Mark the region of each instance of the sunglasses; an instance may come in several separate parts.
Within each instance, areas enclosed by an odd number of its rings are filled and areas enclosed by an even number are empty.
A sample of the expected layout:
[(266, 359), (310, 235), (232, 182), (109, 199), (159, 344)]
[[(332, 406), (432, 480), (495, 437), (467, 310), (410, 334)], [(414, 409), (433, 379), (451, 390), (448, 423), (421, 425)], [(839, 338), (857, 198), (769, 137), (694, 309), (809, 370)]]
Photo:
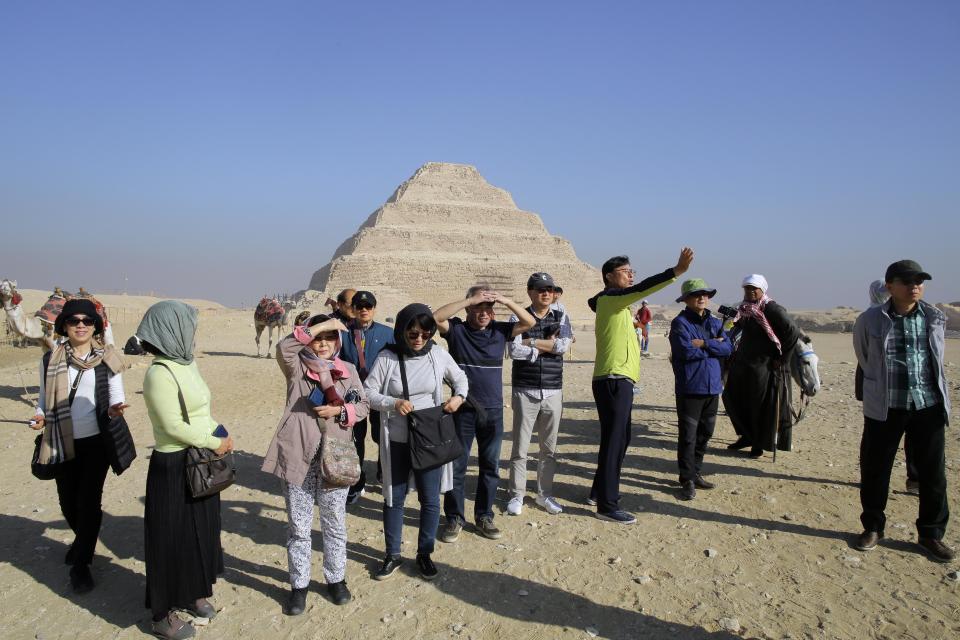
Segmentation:
[(88, 327), (95, 326), (95, 321), (89, 317), (83, 316), (73, 316), (66, 319), (65, 322), (68, 326), (72, 327), (76, 327), (82, 325)]
[(316, 341), (325, 341), (329, 343), (336, 342), (339, 338), (339, 332), (330, 332), (326, 333), (319, 334), (313, 339)]
[(428, 331), (409, 331), (405, 334), (409, 340), (416, 340), (418, 337), (424, 340), (429, 340), (432, 336), (434, 332)]
[(538, 294), (551, 293), (555, 292), (555, 289), (548, 287), (544, 287), (546, 288), (540, 288), (536, 289), (536, 290)]
[(368, 310), (373, 308), (373, 306), (368, 304), (359, 304), (361, 305), (356, 305), (355, 304), (354, 309), (359, 311), (362, 310)]
[(898, 277), (894, 279), (900, 283), (906, 286), (923, 286), (925, 282), (925, 279), (919, 277), (915, 278), (906, 278)]

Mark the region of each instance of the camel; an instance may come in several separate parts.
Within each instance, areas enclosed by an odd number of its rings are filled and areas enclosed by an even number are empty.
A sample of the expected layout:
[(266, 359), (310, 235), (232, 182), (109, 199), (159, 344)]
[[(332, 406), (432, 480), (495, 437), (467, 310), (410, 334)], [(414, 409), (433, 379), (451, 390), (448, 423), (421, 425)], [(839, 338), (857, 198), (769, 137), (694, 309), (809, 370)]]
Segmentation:
[(17, 282), (5, 279), (0, 282), (0, 296), (6, 316), (7, 324), (9, 329), (26, 340), (31, 344), (39, 344), (45, 351), (52, 350), (54, 346), (53, 333), (53, 326), (37, 317), (27, 317), (21, 306), (22, 298), (17, 291)]
[(267, 328), (268, 338), (268, 346), (264, 357), (269, 357), (272, 348), (273, 338), (273, 329), (276, 329), (278, 343), (281, 336), (282, 328), (287, 322), (288, 311), (295, 306), (289, 302), (281, 303), (274, 298), (269, 298), (265, 296), (259, 301), (254, 314), (254, 323), (256, 331), (257, 357), (261, 357), (260, 348), (262, 331)]
[(107, 317), (106, 311), (100, 302), (82, 288), (76, 296), (63, 292), (58, 286), (39, 311), (29, 318), (25, 315), (20, 305), (22, 299), (17, 290), (17, 282), (5, 279), (0, 282), (0, 298), (2, 298), (4, 309), (7, 313), (8, 328), (33, 344), (39, 344), (46, 350), (50, 350), (55, 346), (54, 333), (54, 323), (65, 302), (75, 297), (88, 298), (93, 302), (104, 321), (103, 342), (107, 345), (114, 345), (112, 327)]

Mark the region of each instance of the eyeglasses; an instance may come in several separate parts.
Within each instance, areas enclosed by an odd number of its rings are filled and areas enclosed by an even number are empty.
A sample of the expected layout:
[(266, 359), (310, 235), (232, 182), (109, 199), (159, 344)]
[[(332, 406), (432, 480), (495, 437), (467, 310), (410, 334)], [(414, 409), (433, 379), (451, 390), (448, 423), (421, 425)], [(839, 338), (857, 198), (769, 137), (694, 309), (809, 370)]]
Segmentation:
[(424, 340), (428, 340), (432, 337), (433, 333), (432, 331), (409, 331), (405, 334), (409, 340), (416, 340), (418, 337)]
[(329, 343), (333, 343), (339, 340), (339, 332), (330, 332), (326, 333), (319, 334), (313, 339), (316, 341), (324, 341)]
[(76, 327), (82, 325), (88, 327), (95, 326), (95, 321), (89, 317), (83, 316), (73, 316), (66, 319), (65, 323), (71, 327)]
[(618, 268), (620, 269), (616, 269), (612, 272), (617, 273), (621, 273), (626, 274), (632, 276), (636, 274), (636, 271), (632, 269), (628, 268), (629, 269)]

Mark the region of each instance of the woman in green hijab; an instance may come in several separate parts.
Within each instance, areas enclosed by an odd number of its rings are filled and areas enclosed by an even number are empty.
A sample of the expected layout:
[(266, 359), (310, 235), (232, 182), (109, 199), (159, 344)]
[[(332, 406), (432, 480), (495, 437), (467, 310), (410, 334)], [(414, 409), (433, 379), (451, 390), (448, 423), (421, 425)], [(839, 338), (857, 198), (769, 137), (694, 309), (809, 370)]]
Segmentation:
[(233, 450), (233, 438), (213, 436), (218, 427), (210, 412), (210, 392), (194, 361), (193, 352), (198, 313), (197, 309), (178, 301), (162, 301), (149, 308), (136, 332), (144, 349), (156, 357), (144, 377), (144, 398), (156, 441), (147, 476), (145, 516), (146, 605), (153, 613), (152, 631), (161, 638), (179, 639), (192, 637), (195, 632), (191, 624), (180, 619), (174, 611), (181, 608), (196, 617), (213, 618), (217, 610), (208, 602), (216, 576), (223, 572), (223, 556), (220, 541), (220, 494), (196, 500), (188, 493), (185, 474), (187, 448), (192, 446), (213, 449), (219, 455)]

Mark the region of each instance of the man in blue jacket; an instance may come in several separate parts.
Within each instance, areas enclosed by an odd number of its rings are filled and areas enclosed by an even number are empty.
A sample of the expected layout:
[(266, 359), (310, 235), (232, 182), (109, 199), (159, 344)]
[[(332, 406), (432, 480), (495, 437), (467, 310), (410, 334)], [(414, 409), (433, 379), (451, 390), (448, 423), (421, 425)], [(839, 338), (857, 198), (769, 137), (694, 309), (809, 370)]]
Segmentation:
[(670, 332), (671, 357), (675, 378), (675, 390), (679, 429), (677, 456), (681, 489), (679, 497), (683, 500), (693, 500), (697, 489), (712, 489), (715, 485), (701, 476), (702, 464), (707, 445), (713, 434), (722, 386), (722, 359), (731, 355), (733, 350), (729, 337), (723, 329), (723, 319), (712, 316), (707, 307), (708, 301), (716, 294), (716, 290), (709, 288), (702, 278), (686, 280), (682, 285), (682, 295), (675, 301), (685, 303), (686, 307), (672, 320)]
[[(394, 342), (394, 333), (392, 328), (374, 321), (377, 302), (375, 296), (370, 291), (358, 291), (353, 294), (351, 304), (353, 317), (347, 321), (347, 331), (343, 332), (340, 358), (356, 366), (361, 381), (365, 380), (378, 354), (386, 345)], [(371, 410), (368, 418), (354, 424), (353, 435), (357, 452), (361, 462), (361, 474), (359, 480), (348, 492), (347, 504), (355, 504), (364, 493), (366, 477), (362, 468), (365, 452), (365, 440), (369, 425), (371, 436), (375, 443), (379, 443), (380, 417), (379, 412)]]

